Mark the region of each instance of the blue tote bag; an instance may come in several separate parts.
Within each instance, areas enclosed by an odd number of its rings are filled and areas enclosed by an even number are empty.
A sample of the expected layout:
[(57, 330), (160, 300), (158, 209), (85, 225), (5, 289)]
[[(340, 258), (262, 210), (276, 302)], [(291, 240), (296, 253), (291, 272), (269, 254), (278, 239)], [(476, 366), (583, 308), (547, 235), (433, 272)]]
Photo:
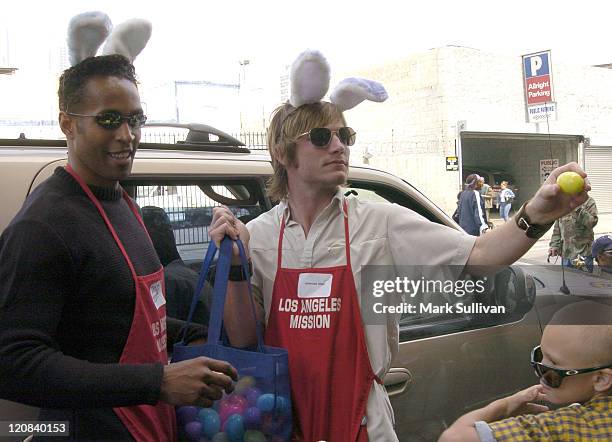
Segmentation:
[[(262, 325), (257, 322), (257, 347), (252, 350), (240, 349), (229, 346), (223, 330), (223, 315), (231, 262), (233, 241), (226, 236), (221, 244), (216, 268), (212, 307), (210, 317), (207, 343), (203, 345), (184, 345), (184, 339), (174, 345), (172, 361), (177, 362), (203, 356), (229, 362), (238, 370), (238, 379), (233, 392), (217, 401), (209, 408), (186, 406), (176, 408), (180, 440), (188, 441), (277, 442), (290, 440), (292, 428), (292, 413), (287, 350), (264, 345)], [(196, 305), (217, 249), (216, 245), (211, 241), (203, 263), (187, 322), (187, 328), (191, 321)], [(248, 264), (242, 243), (238, 239), (237, 244), (239, 248), (244, 275), (248, 275)], [(256, 311), (249, 279), (249, 300), (254, 316)]]

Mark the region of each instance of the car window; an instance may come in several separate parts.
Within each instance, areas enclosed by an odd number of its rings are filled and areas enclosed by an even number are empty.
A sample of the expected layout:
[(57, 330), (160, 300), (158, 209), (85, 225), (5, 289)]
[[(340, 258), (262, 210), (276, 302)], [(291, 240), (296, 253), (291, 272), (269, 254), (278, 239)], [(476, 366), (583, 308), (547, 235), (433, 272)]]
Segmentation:
[(139, 206), (143, 214), (155, 210), (165, 218), (173, 232), (180, 257), (193, 268), (198, 268), (210, 242), (209, 230), (213, 215), (213, 208), (224, 204), (245, 224), (268, 209), (269, 203), (262, 192), (263, 184), (259, 179), (239, 180), (228, 177), (227, 178), (179, 180), (165, 179), (130, 179), (122, 184)]
[[(422, 298), (422, 304), (432, 304), (431, 309), (419, 310), (415, 313), (403, 313), (400, 320), (400, 342), (404, 342), (480, 328), (516, 320), (526, 311), (517, 311), (517, 305), (507, 305), (507, 314), (497, 315), (482, 314), (482, 311), (472, 311), (468, 308), (455, 309), (451, 312), (436, 308), (435, 305), (454, 304), (460, 303), (464, 306), (479, 304), (486, 307), (499, 306), (499, 299), (511, 300), (520, 296), (516, 293), (526, 289), (520, 286), (523, 280), (507, 267), (493, 278), (488, 278), (485, 283), (483, 293), (477, 294), (465, 295), (458, 297), (454, 294), (445, 294), (433, 293), (427, 295), (428, 299)], [(343, 189), (346, 195), (350, 195), (366, 201), (395, 203), (414, 210), (431, 221), (442, 224), (441, 220), (424, 205), (407, 193), (395, 188), (379, 183), (359, 181), (349, 181), (349, 185)], [(475, 279), (469, 277), (461, 277), (466, 280)]]
[[(400, 343), (413, 340), (490, 327), (496, 325), (507, 324), (520, 320), (533, 306), (535, 299), (535, 287), (532, 280), (526, 277), (520, 268), (513, 267), (501, 267), (496, 273), (485, 278), (475, 278), (468, 275), (462, 275), (456, 282), (463, 282), (459, 287), (471, 281), (476, 282), (481, 281), (483, 290), (478, 293), (467, 293), (457, 297), (457, 289), (453, 294), (434, 293), (422, 295), (420, 303), (424, 305), (431, 303), (429, 309), (412, 314), (402, 314), (400, 321)], [(452, 305), (455, 310), (447, 311), (445, 305)], [(442, 306), (438, 310), (436, 306)]]
[[(421, 295), (418, 296), (419, 300), (415, 304), (417, 308), (415, 313), (403, 313), (400, 320), (400, 338), (402, 342), (411, 340), (457, 332), (474, 328), (470, 322), (472, 315), (470, 312), (457, 308), (459, 304), (466, 306), (478, 301), (476, 295), (472, 294), (463, 296), (460, 298), (453, 293), (439, 293), (435, 292)], [(450, 305), (456, 308), (451, 311), (445, 310), (445, 305)], [(490, 285), (485, 289), (490, 292), (491, 288)]]
[(443, 222), (423, 204), (418, 201), (406, 192), (385, 184), (369, 181), (353, 180), (349, 180), (348, 186), (344, 187), (345, 195), (352, 195), (362, 200), (374, 202), (386, 202), (395, 203), (411, 209), (433, 222), (443, 224)]

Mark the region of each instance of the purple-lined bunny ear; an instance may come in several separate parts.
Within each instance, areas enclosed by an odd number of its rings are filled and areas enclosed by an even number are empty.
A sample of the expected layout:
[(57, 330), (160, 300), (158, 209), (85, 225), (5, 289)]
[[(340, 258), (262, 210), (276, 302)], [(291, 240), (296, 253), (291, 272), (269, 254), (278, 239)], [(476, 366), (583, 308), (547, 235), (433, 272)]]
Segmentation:
[(329, 89), (330, 77), (330, 68), (328, 63), (324, 56), (318, 51), (314, 50), (306, 50), (294, 61), (291, 68), (290, 79), (291, 90), (290, 103), (293, 107), (298, 107), (304, 104), (315, 103), (321, 101)]
[(74, 16), (71, 20), (68, 27), (68, 36), (67, 40), (69, 53), (70, 62), (72, 66), (80, 62), (89, 57), (95, 56), (98, 49), (106, 39), (110, 33), (112, 28), (112, 23), (109, 17), (105, 13), (96, 11), (87, 12)]
[(375, 81), (359, 78), (350, 77), (343, 80), (335, 87), (330, 96), (330, 101), (336, 105), (341, 111), (345, 111), (354, 107), (366, 99), (375, 102), (383, 102), (389, 97), (384, 87), (381, 83)]
[(151, 35), (152, 30), (152, 26), (149, 21), (142, 19), (130, 19), (116, 26), (107, 41), (103, 50), (103, 55), (115, 54), (119, 54), (124, 56), (133, 62), (136, 57), (145, 47)]

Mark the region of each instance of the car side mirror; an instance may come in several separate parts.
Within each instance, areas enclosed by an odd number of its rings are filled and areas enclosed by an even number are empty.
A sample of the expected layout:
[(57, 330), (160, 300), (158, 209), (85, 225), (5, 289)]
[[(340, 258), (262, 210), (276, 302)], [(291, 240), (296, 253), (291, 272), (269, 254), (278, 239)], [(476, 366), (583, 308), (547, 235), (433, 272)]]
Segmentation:
[(494, 285), (493, 300), (496, 305), (505, 307), (506, 315), (513, 317), (521, 317), (530, 310), (534, 306), (536, 294), (536, 287), (535, 282), (532, 276), (525, 273), (519, 266), (509, 266), (497, 273), (494, 278)]
[(532, 309), (535, 303), (536, 291), (535, 281), (531, 275), (527, 274), (518, 266), (506, 266), (497, 271), (491, 278), (486, 291), (474, 301), (484, 306), (479, 313), (472, 317), (471, 321), (482, 326), (487, 326), (511, 322), (519, 320)]

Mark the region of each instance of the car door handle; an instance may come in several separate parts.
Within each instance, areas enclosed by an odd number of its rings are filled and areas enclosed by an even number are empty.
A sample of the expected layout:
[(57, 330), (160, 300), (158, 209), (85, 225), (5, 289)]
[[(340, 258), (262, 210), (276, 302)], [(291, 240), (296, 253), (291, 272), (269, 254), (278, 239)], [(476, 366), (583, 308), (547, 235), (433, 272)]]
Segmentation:
[(391, 368), (384, 378), (384, 385), (386, 389), (389, 396), (397, 396), (402, 394), (406, 392), (412, 383), (413, 377), (410, 371), (404, 368)]

